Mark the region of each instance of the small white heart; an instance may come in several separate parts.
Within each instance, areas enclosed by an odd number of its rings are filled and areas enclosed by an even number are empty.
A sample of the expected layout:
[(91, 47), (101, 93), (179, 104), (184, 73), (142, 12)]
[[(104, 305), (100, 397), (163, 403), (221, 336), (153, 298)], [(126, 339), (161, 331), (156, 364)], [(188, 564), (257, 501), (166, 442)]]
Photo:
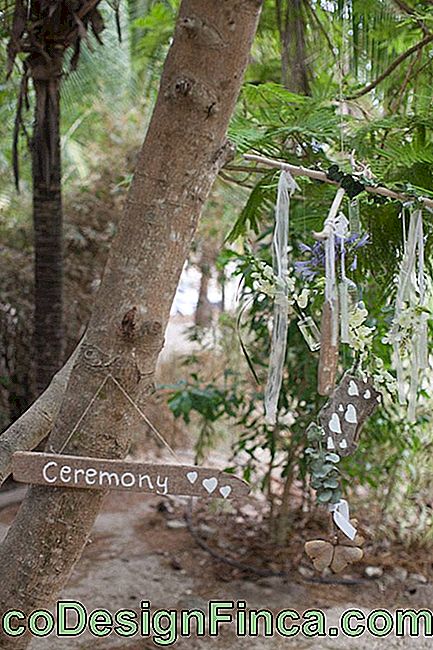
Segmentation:
[(225, 500), (228, 496), (229, 496), (232, 490), (233, 489), (229, 486), (227, 485), (220, 488), (219, 491)]
[(343, 412), (344, 411), (344, 407), (343, 404), (340, 404), (338, 408), (339, 412)]
[(345, 438), (343, 438), (339, 443), (339, 447), (342, 449), (346, 449), (347, 447), (347, 442)]
[(334, 433), (341, 434), (341, 426), (339, 416), (335, 413), (333, 413), (329, 422), (329, 429)]
[(363, 397), (368, 400), (369, 398), (370, 400), (371, 394), (371, 393), (369, 389), (367, 389), (364, 394)]
[(358, 388), (356, 384), (353, 380), (350, 380), (348, 390), (348, 394), (351, 396), (359, 396), (359, 392)]
[(335, 445), (333, 440), (331, 436), (328, 436), (327, 443), (327, 449), (330, 450), (335, 450)]
[(189, 482), (190, 482), (193, 486), (196, 481), (198, 477), (198, 473), (195, 471), (191, 471), (187, 473), (186, 476)]
[(216, 478), (212, 477), (213, 478), (203, 479), (202, 484), (206, 491), (210, 494), (216, 489), (218, 482)]
[(346, 412), (344, 418), (348, 423), (355, 424), (358, 422), (357, 417), (356, 409), (355, 408), (352, 404), (348, 404)]

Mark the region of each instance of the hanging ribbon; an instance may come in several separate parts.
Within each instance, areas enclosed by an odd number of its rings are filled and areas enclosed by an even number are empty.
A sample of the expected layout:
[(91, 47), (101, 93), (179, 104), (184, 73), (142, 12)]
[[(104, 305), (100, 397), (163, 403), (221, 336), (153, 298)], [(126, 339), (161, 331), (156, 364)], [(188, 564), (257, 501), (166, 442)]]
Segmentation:
[(347, 221), (344, 215), (339, 216), (339, 210), (345, 194), (345, 190), (340, 187), (337, 191), (327, 217), (325, 221), (323, 230), (318, 233), (313, 233), (314, 237), (319, 240), (324, 240), (325, 256), (325, 301), (329, 303), (332, 313), (331, 344), (336, 347), (338, 336), (338, 301), (336, 277), (335, 266), (335, 235), (340, 233), (340, 222), (342, 218), (345, 220), (345, 229), (347, 232)]
[(349, 508), (348, 502), (344, 499), (340, 499), (337, 503), (329, 506), (329, 510), (332, 514), (334, 523), (349, 539), (353, 541), (355, 539), (357, 532), (356, 528), (352, 525), (350, 521)]
[(398, 395), (400, 404), (408, 403), (408, 420), (414, 422), (416, 415), (416, 408), (420, 371), (426, 368), (428, 363), (427, 328), (427, 315), (422, 310), (413, 326), (413, 334), (411, 342), (409, 390), (406, 401), (406, 389), (404, 361), (402, 357), (401, 342), (401, 319), (406, 307), (425, 307), (425, 276), (423, 218), (421, 209), (417, 208), (410, 215), (409, 231), (406, 238), (404, 211), (402, 215), (403, 221), (404, 253), (399, 275), (395, 309), (394, 322), (391, 333), (394, 363), (396, 370)]
[(277, 279), (277, 288), (274, 302), (273, 319), (273, 327), (267, 385), (265, 391), (265, 416), (268, 423), (275, 424), (277, 419), (277, 406), (283, 378), (283, 371), (286, 352), (288, 324), (288, 312), (289, 308), (287, 280), (288, 270), (288, 246), (290, 198), (299, 187), (288, 170), (282, 170), (279, 178), (275, 217), (276, 221), (274, 230), (272, 246), (274, 267)]

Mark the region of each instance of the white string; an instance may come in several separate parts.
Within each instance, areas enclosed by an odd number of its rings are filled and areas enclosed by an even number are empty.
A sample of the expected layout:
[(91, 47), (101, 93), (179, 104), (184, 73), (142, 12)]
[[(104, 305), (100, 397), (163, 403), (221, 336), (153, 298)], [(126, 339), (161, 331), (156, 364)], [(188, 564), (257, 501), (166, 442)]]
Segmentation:
[(83, 420), (93, 405), (106, 383), (108, 381), (109, 375), (107, 375), (102, 381), (100, 385), (93, 396), (72, 430), (64, 442), (61, 448), (58, 453), (62, 453), (67, 445), (70, 441), (74, 435)]
[(162, 444), (167, 448), (171, 455), (175, 458), (177, 462), (181, 462), (176, 454), (169, 444), (155, 427), (151, 421), (147, 417), (141, 409), (135, 402), (127, 392), (115, 378), (111, 373), (107, 376), (110, 377), (122, 393), (136, 410), (149, 427), (153, 433)]
[(182, 462), (169, 444), (145, 414), (128, 393), (111, 373), (108, 373), (103, 379), (83, 412), (72, 430), (64, 442), (61, 448), (57, 453), (62, 453), (74, 435), (101, 392), (108, 380), (111, 379), (130, 403), (136, 410), (149, 427), (152, 432), (159, 441), (162, 444), (166, 447), (174, 459), (180, 464)]

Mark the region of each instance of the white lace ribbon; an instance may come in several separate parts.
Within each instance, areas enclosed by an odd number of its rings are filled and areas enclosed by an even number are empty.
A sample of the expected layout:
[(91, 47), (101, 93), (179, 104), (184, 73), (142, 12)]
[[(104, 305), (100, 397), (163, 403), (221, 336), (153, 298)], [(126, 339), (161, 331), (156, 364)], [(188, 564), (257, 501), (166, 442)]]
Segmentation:
[(275, 216), (276, 221), (273, 238), (273, 258), (275, 271), (277, 278), (277, 289), (274, 302), (272, 338), (267, 383), (265, 390), (265, 416), (268, 423), (275, 424), (277, 419), (277, 412), (278, 400), (282, 384), (284, 363), (286, 352), (288, 324), (288, 290), (287, 286), (288, 264), (288, 247), (290, 198), (298, 187), (296, 182), (288, 170), (282, 170), (279, 178)]

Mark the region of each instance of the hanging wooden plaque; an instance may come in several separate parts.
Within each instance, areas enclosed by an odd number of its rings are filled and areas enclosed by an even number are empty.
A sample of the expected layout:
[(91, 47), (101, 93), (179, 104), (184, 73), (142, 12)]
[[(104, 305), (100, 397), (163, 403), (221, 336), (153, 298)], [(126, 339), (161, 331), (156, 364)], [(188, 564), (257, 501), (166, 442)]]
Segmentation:
[(151, 464), (85, 457), (31, 452), (15, 452), (12, 462), (14, 480), (26, 483), (65, 488), (94, 489), (105, 489), (151, 493), (164, 496), (169, 494), (174, 495), (205, 497), (234, 498), (248, 495), (250, 488), (246, 482), (237, 477), (219, 470), (194, 466)]
[(319, 421), (325, 431), (328, 450), (335, 451), (341, 456), (348, 456), (356, 450), (361, 429), (367, 418), (371, 416), (376, 408), (382, 401), (381, 395), (374, 387), (370, 378), (365, 380), (346, 373), (331, 398), (319, 413)]

